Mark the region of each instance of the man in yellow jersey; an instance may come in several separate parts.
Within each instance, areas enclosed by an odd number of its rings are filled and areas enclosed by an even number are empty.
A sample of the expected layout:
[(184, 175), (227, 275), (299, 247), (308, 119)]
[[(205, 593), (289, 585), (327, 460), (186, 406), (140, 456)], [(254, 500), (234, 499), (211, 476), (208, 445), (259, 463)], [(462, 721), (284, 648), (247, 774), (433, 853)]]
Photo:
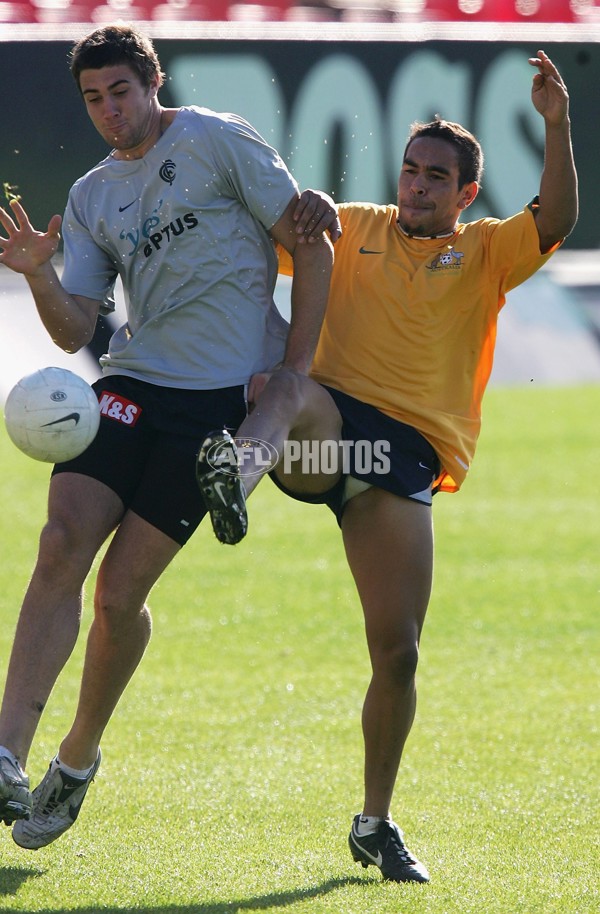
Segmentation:
[[(567, 90), (556, 67), (543, 51), (528, 61), (535, 69), (531, 101), (545, 122), (545, 159), (538, 197), (512, 218), (460, 222), (461, 215), (477, 196), (484, 161), (479, 143), (464, 127), (438, 119), (411, 127), (399, 179), (397, 205), (348, 204), (338, 207), (344, 234), (337, 243), (329, 302), (312, 371), (312, 381), (286, 369), (253, 378), (249, 397), (257, 406), (238, 431), (238, 450), (246, 436), (266, 440), (279, 451), (279, 461), (271, 474), (281, 489), (302, 500), (327, 503), (336, 513), (365, 616), (367, 638), (373, 670), (362, 717), (365, 748), (364, 807), (351, 826), (350, 848), (355, 861), (380, 867), (384, 877), (396, 881), (428, 882), (428, 870), (407, 850), (402, 833), (390, 816), (390, 806), (403, 748), (413, 722), (416, 702), (415, 678), (420, 636), (430, 596), (433, 561), (431, 502), (434, 491), (457, 492), (470, 468), (479, 434), (481, 401), (491, 370), (498, 314), (507, 293), (537, 271), (574, 227), (577, 217), (577, 179), (572, 155)], [(220, 473), (211, 457), (221, 438), (217, 435), (205, 441), (198, 460), (201, 480), (218, 482)], [(259, 478), (241, 471), (247, 494)], [(240, 465), (251, 470), (252, 454), (243, 453)], [(332, 474), (332, 453), (338, 461)]]

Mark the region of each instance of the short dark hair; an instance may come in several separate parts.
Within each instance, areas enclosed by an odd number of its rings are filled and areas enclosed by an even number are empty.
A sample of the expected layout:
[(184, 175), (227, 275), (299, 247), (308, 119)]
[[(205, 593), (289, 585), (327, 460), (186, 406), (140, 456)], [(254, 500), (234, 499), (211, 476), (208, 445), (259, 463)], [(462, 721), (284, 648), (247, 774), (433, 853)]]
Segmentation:
[(441, 139), (449, 143), (456, 149), (459, 173), (459, 188), (468, 183), (476, 182), (480, 184), (483, 173), (484, 159), (482, 148), (476, 137), (460, 124), (443, 120), (437, 114), (434, 119), (427, 123), (415, 122), (411, 125), (407, 142), (404, 152), (405, 159), (409, 146), (414, 140), (423, 137), (431, 137)]
[(152, 41), (128, 24), (114, 24), (99, 28), (77, 42), (70, 53), (70, 70), (78, 86), (80, 85), (80, 74), (83, 69), (97, 69), (123, 63), (129, 65), (138, 76), (143, 85), (148, 88), (158, 74), (160, 87), (163, 83), (165, 77)]

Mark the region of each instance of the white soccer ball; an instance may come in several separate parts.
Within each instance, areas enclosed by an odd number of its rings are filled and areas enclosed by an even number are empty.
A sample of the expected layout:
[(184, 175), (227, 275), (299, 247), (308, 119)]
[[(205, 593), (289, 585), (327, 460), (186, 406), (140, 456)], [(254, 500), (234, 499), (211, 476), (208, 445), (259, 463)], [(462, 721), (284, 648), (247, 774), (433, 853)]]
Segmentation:
[(9, 393), (5, 405), (5, 421), (8, 434), (13, 442), (23, 453), (36, 460), (54, 463), (70, 460), (82, 453), (94, 439), (99, 428), (100, 416), (98, 400), (91, 386), (78, 375), (66, 369), (55, 367), (46, 367), (22, 378)]

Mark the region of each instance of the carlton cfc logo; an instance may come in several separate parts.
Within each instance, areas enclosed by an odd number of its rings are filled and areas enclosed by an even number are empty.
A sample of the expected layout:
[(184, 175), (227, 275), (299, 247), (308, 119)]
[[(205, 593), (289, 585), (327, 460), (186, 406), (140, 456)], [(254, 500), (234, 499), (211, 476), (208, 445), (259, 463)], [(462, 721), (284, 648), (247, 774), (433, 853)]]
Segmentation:
[(163, 162), (159, 171), (159, 177), (171, 186), (175, 178), (176, 168), (175, 164), (172, 160), (168, 159)]

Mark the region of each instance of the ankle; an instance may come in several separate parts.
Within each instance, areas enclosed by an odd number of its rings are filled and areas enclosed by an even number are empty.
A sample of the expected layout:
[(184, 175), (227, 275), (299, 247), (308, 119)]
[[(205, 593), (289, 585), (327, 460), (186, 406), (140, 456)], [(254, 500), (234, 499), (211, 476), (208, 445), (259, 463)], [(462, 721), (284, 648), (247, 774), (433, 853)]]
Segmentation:
[(369, 816), (362, 813), (358, 818), (356, 829), (358, 836), (364, 836), (376, 833), (382, 822), (391, 821), (389, 816)]
[(57, 755), (57, 759), (65, 772), (70, 773), (88, 771), (92, 768), (96, 761), (98, 756), (98, 747), (84, 747), (86, 748), (73, 747), (64, 741), (60, 746)]

